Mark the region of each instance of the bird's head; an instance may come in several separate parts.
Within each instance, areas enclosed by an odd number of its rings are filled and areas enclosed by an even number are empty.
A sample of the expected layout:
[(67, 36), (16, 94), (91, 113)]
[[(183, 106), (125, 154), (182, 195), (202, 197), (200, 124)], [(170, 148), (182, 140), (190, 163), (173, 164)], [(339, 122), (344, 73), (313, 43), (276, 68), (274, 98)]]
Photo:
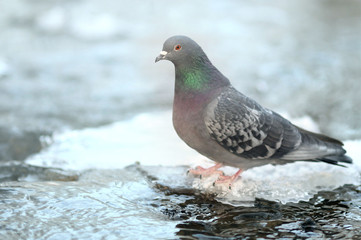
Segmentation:
[(167, 39), (163, 45), (163, 48), (159, 56), (156, 57), (155, 62), (162, 60), (168, 60), (172, 62), (176, 66), (182, 63), (192, 62), (195, 60), (203, 59), (207, 59), (207, 58), (201, 47), (194, 41), (188, 37), (180, 35), (176, 35), (178, 36), (173, 36)]

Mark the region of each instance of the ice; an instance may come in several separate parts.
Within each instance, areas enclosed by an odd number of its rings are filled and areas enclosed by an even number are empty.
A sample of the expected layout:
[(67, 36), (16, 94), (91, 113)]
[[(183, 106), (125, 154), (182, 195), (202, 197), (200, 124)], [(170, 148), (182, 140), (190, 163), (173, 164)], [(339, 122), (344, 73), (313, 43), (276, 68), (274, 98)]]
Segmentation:
[[(214, 176), (208, 178), (196, 179), (192, 186), (202, 189), (217, 193), (220, 201), (237, 205), (242, 205), (242, 202), (254, 200), (256, 198), (261, 198), (269, 200), (279, 201), (283, 203), (292, 202), (306, 201), (313, 197), (313, 195), (322, 190), (332, 190), (346, 184), (352, 184), (356, 185), (360, 184), (360, 171), (361, 158), (354, 155), (348, 154), (354, 159), (355, 164), (347, 168), (321, 163), (314, 163), (300, 162), (279, 166), (268, 165), (248, 170), (233, 184), (231, 190), (227, 189), (227, 186), (221, 185), (213, 187), (213, 183), (215, 180)], [(232, 174), (237, 170), (229, 168), (225, 168), (225, 173)], [(346, 148), (349, 150), (352, 143), (347, 142)], [(358, 146), (361, 141), (357, 141)]]
[(40, 153), (29, 158), (27, 162), (34, 165), (53, 167), (59, 167), (64, 169), (79, 170), (83, 170), (93, 168), (107, 169), (122, 168), (131, 164), (138, 162), (144, 165), (158, 165), (171, 166), (188, 165), (194, 157), (198, 156), (198, 153), (186, 146), (176, 135), (171, 123), (171, 112), (159, 112), (151, 114), (141, 114), (130, 120), (116, 123), (98, 128), (90, 128), (81, 130), (77, 130), (54, 134), (52, 144)]
[[(137, 162), (145, 166), (171, 166), (176, 168), (182, 166), (194, 167), (198, 165), (205, 167), (211, 167), (213, 162), (207, 159), (188, 147), (177, 137), (171, 123), (171, 111), (140, 114), (132, 119), (97, 128), (90, 128), (54, 134), (52, 141), (45, 139), (51, 145), (39, 153), (27, 159), (27, 163), (35, 165), (75, 170), (98, 169), (120, 169)], [(323, 190), (331, 190), (346, 184), (360, 184), (361, 159), (359, 152), (361, 140), (345, 141), (345, 146), (349, 156), (353, 158), (354, 164), (344, 168), (323, 163), (313, 163), (301, 162), (278, 166), (267, 165), (245, 171), (239, 179), (235, 182), (230, 190), (227, 186), (220, 185), (212, 186), (217, 176), (204, 177), (200, 179), (194, 176), (192, 187), (216, 193), (220, 201), (237, 205), (258, 198), (279, 201), (283, 203), (290, 202), (307, 201), (317, 192)], [(319, 130), (310, 117), (305, 117), (291, 120), (300, 126), (315, 131)], [(173, 174), (169, 172), (162, 174), (156, 173), (157, 176), (174, 181), (181, 178), (186, 178), (185, 174)], [(230, 167), (221, 168), (228, 175), (233, 174), (237, 169)]]

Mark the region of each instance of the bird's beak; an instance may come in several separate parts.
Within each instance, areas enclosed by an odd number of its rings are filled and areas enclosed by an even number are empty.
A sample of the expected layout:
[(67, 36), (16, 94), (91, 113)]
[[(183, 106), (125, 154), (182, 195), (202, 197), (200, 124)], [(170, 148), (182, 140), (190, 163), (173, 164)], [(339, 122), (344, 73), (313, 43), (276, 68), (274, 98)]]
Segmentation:
[(164, 51), (161, 51), (159, 55), (159, 56), (156, 57), (155, 62), (157, 62), (161, 60), (165, 59), (165, 57), (168, 52)]

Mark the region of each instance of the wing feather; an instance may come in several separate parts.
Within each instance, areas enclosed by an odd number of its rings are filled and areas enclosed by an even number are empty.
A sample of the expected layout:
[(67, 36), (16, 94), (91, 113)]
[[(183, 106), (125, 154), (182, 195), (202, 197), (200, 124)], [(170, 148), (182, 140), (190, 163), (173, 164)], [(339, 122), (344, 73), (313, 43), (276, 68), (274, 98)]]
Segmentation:
[(279, 158), (297, 148), (301, 143), (301, 135), (296, 127), (279, 115), (269, 110), (265, 109), (257, 103), (251, 99), (238, 92), (235, 89), (231, 88), (223, 93), (209, 105), (205, 119), (206, 126), (211, 137), (223, 147), (229, 151), (241, 157), (251, 159), (260, 159)]
[(230, 87), (227, 91), (223, 92), (218, 98), (214, 100), (208, 105), (205, 116), (204, 121), (211, 138), (228, 151), (243, 158), (250, 159), (277, 159), (289, 161), (308, 160), (324, 161), (328, 163), (337, 164), (338, 161), (349, 163), (353, 161), (348, 157), (344, 155), (346, 151), (342, 148), (342, 142), (324, 135), (310, 132), (296, 126), (291, 123), (278, 114), (262, 107), (256, 102)]

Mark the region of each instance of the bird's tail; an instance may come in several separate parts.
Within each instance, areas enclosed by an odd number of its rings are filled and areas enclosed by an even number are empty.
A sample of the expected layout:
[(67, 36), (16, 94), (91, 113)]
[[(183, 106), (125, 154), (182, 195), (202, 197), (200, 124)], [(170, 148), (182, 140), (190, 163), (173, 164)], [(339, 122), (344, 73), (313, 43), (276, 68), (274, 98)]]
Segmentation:
[(298, 128), (300, 132), (303, 136), (305, 138), (312, 138), (317, 141), (322, 142), (326, 146), (335, 150), (335, 153), (331, 155), (328, 155), (316, 158), (316, 160), (331, 164), (346, 167), (343, 165), (339, 163), (346, 163), (351, 164), (352, 160), (349, 156), (345, 155), (346, 151), (343, 148), (343, 143), (340, 141), (336, 139), (329, 137), (325, 135), (311, 132), (308, 131), (298, 127)]
[(353, 162), (351, 158), (349, 156), (345, 155), (340, 155), (342, 156), (329, 156), (317, 159), (318, 160), (327, 163), (340, 166), (345, 167), (344, 165), (340, 164), (340, 162), (342, 163), (346, 163), (351, 164)]

